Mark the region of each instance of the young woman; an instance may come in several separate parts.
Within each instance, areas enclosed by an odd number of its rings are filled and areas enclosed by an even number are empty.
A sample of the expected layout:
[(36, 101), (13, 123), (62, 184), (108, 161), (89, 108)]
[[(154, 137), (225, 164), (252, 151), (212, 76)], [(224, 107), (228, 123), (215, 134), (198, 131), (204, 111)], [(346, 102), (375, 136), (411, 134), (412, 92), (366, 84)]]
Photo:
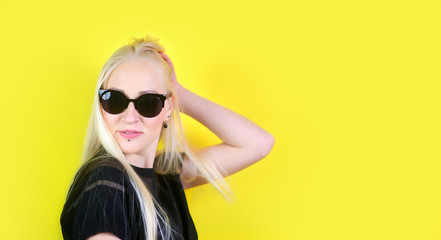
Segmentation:
[[(221, 191), (228, 189), (222, 178), (245, 168), (263, 158), (271, 151), (274, 141), (272, 135), (252, 122), (238, 114), (191, 92), (177, 81), (172, 62), (164, 52), (164, 48), (154, 39), (148, 36), (144, 38), (135, 38), (128, 44), (117, 50), (108, 60), (102, 69), (96, 87), (92, 111), (85, 141), (83, 161), (70, 187), (60, 220), (64, 239), (145, 239), (149, 240), (162, 239), (197, 239), (197, 233), (188, 209), (184, 189), (200, 185), (209, 182)], [(180, 111), (204, 125), (220, 138), (223, 143), (195, 150), (190, 149), (185, 139), (180, 118)]]

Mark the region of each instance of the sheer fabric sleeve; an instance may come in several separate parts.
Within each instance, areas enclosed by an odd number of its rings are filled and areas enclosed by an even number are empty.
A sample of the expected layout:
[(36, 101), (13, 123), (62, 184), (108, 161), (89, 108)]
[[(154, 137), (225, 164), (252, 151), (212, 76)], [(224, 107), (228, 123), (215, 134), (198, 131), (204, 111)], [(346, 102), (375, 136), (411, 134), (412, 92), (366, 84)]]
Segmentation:
[(96, 234), (104, 232), (108, 232), (112, 233), (121, 239), (128, 239), (129, 233), (128, 218), (126, 210), (126, 189), (124, 186), (124, 176), (121, 171), (111, 167), (104, 167), (95, 172), (93, 177), (90, 177), (77, 203), (73, 223), (74, 227), (73, 234), (73, 239), (85, 239)]

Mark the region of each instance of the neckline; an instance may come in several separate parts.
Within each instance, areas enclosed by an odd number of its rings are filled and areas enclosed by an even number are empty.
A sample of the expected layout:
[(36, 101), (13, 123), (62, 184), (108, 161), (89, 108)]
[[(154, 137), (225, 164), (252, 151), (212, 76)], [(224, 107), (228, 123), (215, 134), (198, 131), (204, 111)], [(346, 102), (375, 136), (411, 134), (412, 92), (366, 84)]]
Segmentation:
[(154, 169), (152, 168), (143, 168), (139, 167), (129, 164), (135, 171), (136, 172), (140, 175), (147, 176), (151, 176), (155, 174)]

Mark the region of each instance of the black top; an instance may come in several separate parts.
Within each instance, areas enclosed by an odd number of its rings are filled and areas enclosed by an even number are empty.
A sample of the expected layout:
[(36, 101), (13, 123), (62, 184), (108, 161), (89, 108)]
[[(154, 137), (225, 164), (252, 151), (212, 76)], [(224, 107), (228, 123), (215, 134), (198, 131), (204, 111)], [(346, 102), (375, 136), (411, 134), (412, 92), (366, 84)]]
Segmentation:
[[(92, 162), (82, 167), (76, 174), (75, 179), (80, 179), (71, 186), (69, 195), (65, 203), (60, 220), (64, 240), (82, 240), (101, 232), (111, 232), (121, 239), (145, 239), (144, 229), (140, 212), (139, 204), (132, 185), (129, 181), (128, 175), (119, 161), (111, 157), (107, 157)], [(172, 239), (181, 239), (190, 240), (197, 239), (197, 233), (193, 221), (189, 212), (183, 187), (178, 174), (163, 175), (155, 173), (153, 168), (142, 168), (131, 166), (141, 179), (170, 219), (171, 225), (175, 232)], [(158, 239), (162, 239), (158, 231)]]

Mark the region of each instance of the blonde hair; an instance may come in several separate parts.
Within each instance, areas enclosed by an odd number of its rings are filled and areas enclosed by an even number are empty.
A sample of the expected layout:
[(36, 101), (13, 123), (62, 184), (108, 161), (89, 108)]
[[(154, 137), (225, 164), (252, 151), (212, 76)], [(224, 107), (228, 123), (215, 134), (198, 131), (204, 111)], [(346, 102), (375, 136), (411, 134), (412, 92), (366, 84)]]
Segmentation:
[(144, 226), (146, 239), (151, 240), (156, 239), (158, 234), (157, 229), (159, 229), (159, 233), (163, 239), (170, 239), (173, 230), (165, 213), (156, 202), (151, 194), (137, 174), (129, 164), (118, 144), (107, 127), (101, 113), (98, 95), (99, 89), (107, 80), (114, 69), (121, 63), (132, 58), (137, 58), (148, 59), (159, 64), (164, 75), (165, 83), (167, 90), (174, 98), (173, 109), (167, 128), (161, 130), (157, 153), (158, 157), (154, 164), (154, 171), (160, 174), (179, 174), (184, 160), (184, 153), (197, 170), (193, 172), (193, 176), (187, 181), (192, 181), (199, 175), (205, 178), (228, 199), (229, 198), (225, 192), (231, 193), (218, 168), (209, 162), (198, 159), (189, 146), (186, 140), (180, 116), (180, 109), (179, 100), (176, 95), (170, 81), (172, 74), (172, 70), (167, 63), (158, 52), (164, 52), (164, 48), (158, 43), (158, 39), (155, 39), (148, 35), (142, 38), (132, 38), (127, 45), (123, 46), (114, 52), (104, 65), (100, 73), (96, 87), (91, 115), (84, 144), (82, 167), (100, 158), (99, 152), (104, 149), (107, 154), (115, 158), (121, 163), (128, 175), (130, 182), (135, 190), (138, 201), (141, 207), (141, 214)]

